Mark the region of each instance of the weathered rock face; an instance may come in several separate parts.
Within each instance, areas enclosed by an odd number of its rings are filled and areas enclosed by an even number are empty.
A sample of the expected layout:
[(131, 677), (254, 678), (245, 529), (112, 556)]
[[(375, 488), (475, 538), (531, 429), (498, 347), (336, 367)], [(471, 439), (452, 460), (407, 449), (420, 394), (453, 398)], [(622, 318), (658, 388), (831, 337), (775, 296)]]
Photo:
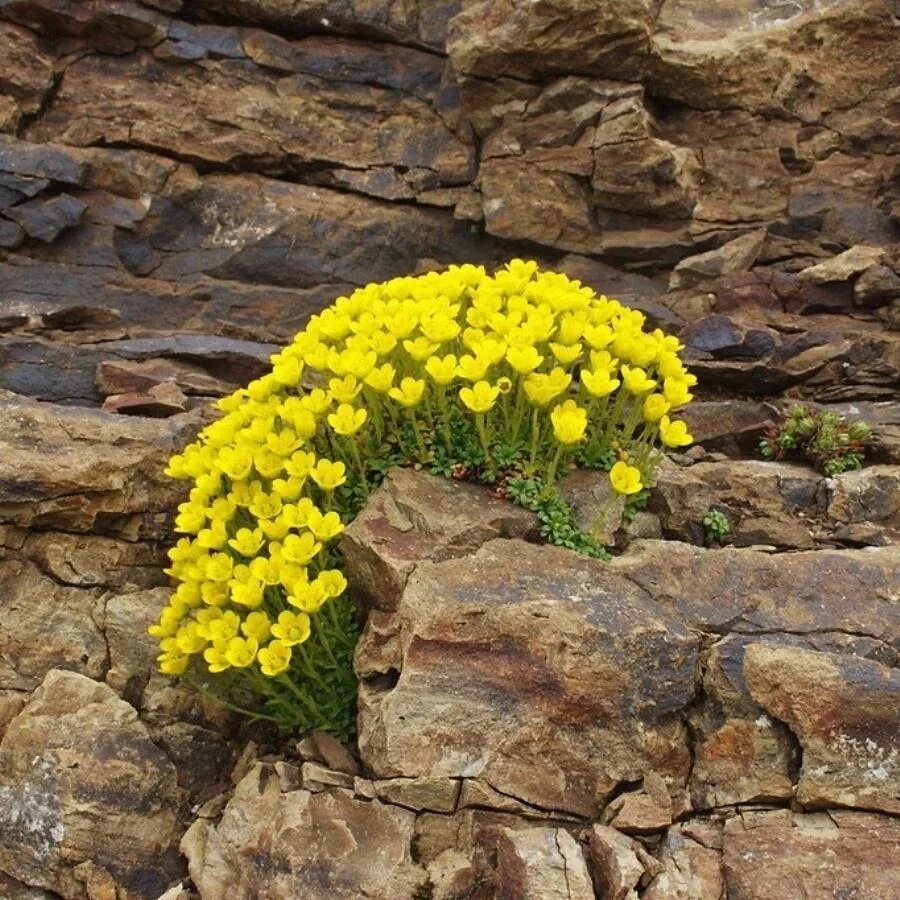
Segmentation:
[(97, 896), (89, 886), (92, 879), (127, 898), (154, 898), (180, 876), (181, 867), (177, 852), (181, 798), (174, 767), (161, 750), (155, 746), (133, 708), (116, 697), (109, 688), (78, 674), (55, 670), (49, 673), (24, 709), (8, 725), (0, 747), (0, 866), (14, 878), (74, 898)]
[[(676, 795), (687, 775), (686, 731), (679, 717), (694, 695), (697, 640), (628, 580), (612, 574), (608, 567), (551, 547), (529, 545), (516, 540), (492, 540), (466, 558), (418, 562), (393, 610), (372, 612), (358, 651), (356, 666), (360, 679), (360, 749), (366, 765), (378, 776), (444, 776), (478, 779), (495, 791), (539, 808), (592, 816), (599, 811), (618, 786), (656, 772), (666, 779)], [(389, 554), (397, 538), (382, 538)], [(356, 581), (367, 594), (376, 585)]]
[[(900, 269), (896, 164), (898, 37), (886, 3), (641, 0), (389, 3), (378, 0), (120, 0), (116, 2), (0, 1), (0, 390), (0, 465), (0, 894), (14, 898), (159, 897), (187, 900), (175, 845), (194, 817), (184, 848), (200, 895), (421, 898), (764, 898), (787, 893), (885, 900), (897, 879), (897, 607), (900, 462)], [(606, 567), (536, 544), (534, 517), (477, 489), (404, 471), (392, 474), (343, 541), (350, 577), (370, 614), (360, 651), (362, 760), (320, 738), (254, 767), (254, 752), (229, 739), (234, 720), (192, 688), (153, 673), (155, 647), (146, 630), (166, 596), (163, 563), (179, 489), (161, 476), (165, 458), (203, 422), (207, 402), (266, 371), (271, 353), (323, 306), (362, 283), (467, 260), (491, 265), (527, 254), (643, 311), (650, 325), (678, 335), (700, 384), (687, 417), (700, 445), (662, 470), (651, 507), (614, 535), (622, 556)], [(803, 466), (754, 462), (761, 431), (798, 398), (872, 424), (872, 467), (826, 480)], [(565, 489), (586, 525), (607, 502), (595, 478), (575, 475)], [(703, 550), (702, 519), (711, 507), (729, 516), (732, 548)], [(602, 524), (612, 540), (620, 508)]]
[(415, 819), (413, 812), (375, 802), (362, 802), (342, 792), (314, 793), (301, 789), (283, 793), (274, 771), (258, 765), (241, 781), (216, 827), (199, 819), (186, 834), (182, 845), (189, 862), (190, 874), (202, 898), (213, 900), (225, 896), (249, 900), (263, 893), (274, 898), (354, 898), (365, 896), (413, 900), (428, 875), (411, 860), (410, 849)]

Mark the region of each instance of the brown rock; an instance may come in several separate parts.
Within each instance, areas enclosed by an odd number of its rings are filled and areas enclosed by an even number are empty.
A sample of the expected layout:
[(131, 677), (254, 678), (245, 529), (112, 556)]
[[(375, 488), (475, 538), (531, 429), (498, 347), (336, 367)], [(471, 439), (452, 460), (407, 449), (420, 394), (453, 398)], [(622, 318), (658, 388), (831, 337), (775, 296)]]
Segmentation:
[(103, 613), (102, 590), (63, 586), (46, 577), (34, 565), (22, 560), (0, 561), (0, 582), (4, 587), (0, 595), (0, 645), (4, 648), (0, 658), (0, 689), (31, 690), (38, 686), (49, 671), (58, 668), (71, 669), (93, 678), (101, 678), (106, 664), (106, 645), (100, 628)]
[(494, 874), (497, 900), (593, 900), (594, 894), (591, 881), (581, 848), (566, 830), (550, 828), (526, 828), (518, 830), (498, 828), (485, 834), (485, 841), (496, 854), (496, 867)]
[[(784, 802), (792, 799), (799, 763), (799, 747), (794, 736), (783, 723), (772, 718), (750, 695), (743, 677), (743, 663), (746, 646), (755, 639), (741, 635), (731, 635), (715, 643), (705, 658), (703, 703), (692, 713), (691, 722), (695, 737), (694, 756), (690, 789), (693, 808), (705, 809), (751, 802)], [(785, 639), (780, 636), (766, 639), (772, 641)]]
[(582, 530), (594, 536), (602, 543), (608, 545), (613, 543), (616, 533), (622, 525), (625, 506), (625, 497), (612, 491), (608, 475), (605, 471), (576, 469), (562, 478), (559, 483), (559, 491), (564, 500), (572, 507), (577, 521)]
[[(0, 22), (0, 53), (7, 62), (0, 80), (0, 93), (7, 95), (12, 102), (17, 113), (9, 123), (15, 126), (21, 115), (31, 116), (39, 111), (42, 103), (53, 86), (53, 58), (41, 41), (29, 30), (7, 22)], [(11, 127), (10, 131), (14, 132), (16, 127)]]
[(724, 244), (720, 247), (682, 260), (676, 266), (669, 280), (670, 289), (690, 287), (725, 274), (748, 271), (761, 251), (766, 235), (763, 230), (751, 232)]
[(455, 779), (439, 777), (423, 777), (410, 779), (400, 778), (375, 780), (374, 789), (378, 797), (385, 802), (409, 808), (416, 811), (429, 810), (434, 812), (451, 813), (455, 810), (460, 794), (460, 782)]
[(350, 750), (331, 735), (325, 732), (313, 732), (310, 739), (314, 745), (317, 755), (333, 770), (353, 775), (359, 775), (359, 765), (355, 757)]
[(722, 401), (694, 401), (684, 409), (681, 415), (687, 423), (696, 444), (701, 444), (708, 450), (723, 452), (730, 456), (750, 455), (750, 451), (755, 451), (766, 427), (777, 421), (779, 411), (773, 406), (765, 403), (729, 399)]
[(537, 807), (585, 816), (596, 815), (617, 786), (657, 771), (673, 786), (684, 783), (687, 763), (685, 735), (677, 714), (693, 697), (697, 640), (608, 565), (548, 546), (532, 546), (516, 540), (493, 540), (469, 557), (417, 564), (394, 613), (371, 616), (357, 651), (356, 666), (360, 679), (360, 751), (365, 764), (380, 777), (419, 776), (478, 777), (498, 791)]
[[(219, 61), (170, 67), (143, 52), (124, 57), (86, 57), (71, 64), (51, 107), (32, 128), (30, 136), (82, 146), (129, 141), (141, 146), (219, 164), (253, 161), (266, 171), (286, 171), (291, 167), (321, 162), (335, 168), (364, 169), (372, 165), (430, 169), (439, 183), (463, 183), (471, 178), (472, 148), (453, 133), (430, 104), (409, 95), (368, 84), (295, 75), (278, 78), (244, 61)], [(174, 106), (189, 112), (174, 128), (166, 111)], [(364, 107), (377, 117), (378, 128), (372, 128)], [(123, 93), (118, 87), (127, 82), (141, 88)]]
[(381, 610), (391, 610), (397, 605), (410, 575), (420, 561), (438, 561), (467, 555), (488, 541), (500, 537), (526, 537), (536, 533), (537, 525), (534, 515), (509, 501), (491, 499), (486, 490), (469, 484), (453, 482), (410, 469), (398, 468), (391, 471), (362, 511), (345, 531), (341, 546), (349, 578), (370, 604)]
[(590, 864), (595, 886), (600, 895), (607, 900), (636, 900), (638, 884), (645, 875), (645, 867), (642, 860), (646, 853), (637, 841), (608, 826), (602, 825), (594, 825), (591, 832), (590, 845)]
[(194, 424), (182, 420), (157, 422), (39, 403), (7, 394), (0, 397), (0, 415), (7, 426), (0, 435), (0, 520), (23, 526), (55, 527), (72, 532), (99, 531), (132, 539), (142, 536), (170, 537), (165, 512), (174, 507), (183, 489), (162, 474), (168, 456), (189, 439)]
[(661, 871), (657, 873), (641, 896), (647, 900), (721, 900), (732, 895), (726, 893), (720, 852), (700, 841), (693, 839), (688, 825), (681, 825), (670, 828), (663, 840), (658, 856)]
[(652, 773), (644, 779), (643, 790), (623, 793), (608, 805), (604, 812), (604, 820), (617, 830), (629, 834), (646, 834), (664, 830), (673, 822), (672, 802), (665, 783), (658, 774)]
[(881, 262), (885, 254), (884, 248), (860, 245), (839, 254), (824, 262), (807, 268), (799, 273), (798, 278), (802, 281), (818, 284), (840, 281), (847, 281)]
[(74, 898), (97, 896), (83, 883), (108, 885), (122, 898), (153, 898), (181, 876), (176, 846), (181, 830), (177, 821), (182, 800), (173, 765), (151, 740), (133, 708), (116, 697), (110, 688), (75, 673), (53, 670), (6, 731), (0, 749), (0, 866), (15, 878)]
[(836, 475), (828, 481), (828, 516), (838, 522), (850, 524), (861, 522), (882, 523), (890, 529), (900, 530), (900, 465), (888, 466), (875, 466)]
[(900, 809), (900, 745), (897, 741), (900, 703), (900, 679), (894, 671), (876, 662), (797, 648), (780, 648), (756, 643), (746, 649), (744, 672), (751, 697), (771, 714), (787, 724), (796, 735), (804, 751), (797, 793), (798, 801), (809, 806), (838, 805), (880, 810), (896, 814)]
[(704, 550), (671, 541), (650, 541), (633, 543), (627, 554), (606, 565), (614, 572), (620, 570), (651, 595), (665, 600), (665, 604), (693, 627), (716, 632), (768, 633), (781, 631), (803, 635), (832, 631), (863, 635), (890, 645), (900, 630), (900, 610), (885, 602), (900, 577), (900, 549), (893, 547), (838, 551), (822, 550), (775, 555), (743, 549)]
[(840, 812), (815, 815), (772, 813), (753, 821), (737, 815), (726, 822), (723, 859), (728, 900), (765, 900), (777, 896), (803, 896), (829, 898), (852, 896), (861, 900), (881, 900), (894, 894), (900, 870), (900, 829), (894, 819), (862, 813)]
[(218, 397), (231, 393), (238, 385), (212, 376), (200, 366), (173, 359), (151, 359), (142, 361), (114, 360), (104, 361), (97, 367), (96, 378), (98, 390), (105, 396), (146, 391), (159, 384), (170, 382), (176, 384), (185, 394)]
[(316, 793), (300, 790), (282, 793), (275, 773), (259, 763), (240, 781), (217, 826), (200, 819), (188, 829), (181, 846), (187, 858), (191, 877), (202, 900), (214, 900), (226, 896), (241, 900), (250, 900), (263, 893), (275, 900), (294, 898), (356, 898), (364, 896), (412, 900), (427, 878), (426, 872), (412, 862), (410, 852), (415, 816), (412, 812), (375, 801), (362, 802), (340, 791)]

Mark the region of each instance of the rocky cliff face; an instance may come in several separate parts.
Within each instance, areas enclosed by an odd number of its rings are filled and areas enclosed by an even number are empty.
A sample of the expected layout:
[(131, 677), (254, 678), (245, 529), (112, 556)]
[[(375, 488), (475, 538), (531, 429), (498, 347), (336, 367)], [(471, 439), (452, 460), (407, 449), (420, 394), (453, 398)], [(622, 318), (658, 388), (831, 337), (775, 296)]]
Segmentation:
[[(767, 900), (773, 896), (884, 899), (896, 891), (898, 852), (898, 534), (900, 530), (900, 276), (897, 147), (900, 53), (899, 13), (883, 0), (726, 0), (403, 1), (315, 0), (0, 0), (0, 897), (70, 898), (293, 897)], [(208, 402), (267, 369), (269, 354), (315, 311), (355, 285), (458, 261), (497, 262), (526, 254), (631, 304), (683, 340), (701, 392), (689, 415), (699, 447), (662, 467), (650, 507), (617, 535), (622, 554), (608, 567), (538, 544), (529, 515), (470, 489), (399, 471), (374, 497), (344, 541), (353, 581), (370, 614), (356, 662), (361, 680), (358, 756), (320, 737), (289, 748), (247, 731), (196, 692), (153, 673), (154, 646), (144, 632), (166, 593), (163, 560), (179, 490), (162, 476), (163, 462), (208, 416)], [(828, 479), (801, 465), (760, 462), (753, 451), (763, 428), (795, 397), (865, 419), (876, 429), (870, 468)], [(712, 505), (728, 513), (734, 546), (704, 550), (701, 519)], [(589, 478), (566, 488), (585, 518), (604, 501)]]

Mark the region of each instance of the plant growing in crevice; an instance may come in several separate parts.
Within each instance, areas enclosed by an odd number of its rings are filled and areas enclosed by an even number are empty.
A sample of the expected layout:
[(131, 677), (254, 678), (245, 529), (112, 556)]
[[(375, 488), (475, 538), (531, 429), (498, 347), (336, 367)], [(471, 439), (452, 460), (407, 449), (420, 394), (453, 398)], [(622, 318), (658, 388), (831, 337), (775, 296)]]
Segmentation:
[(646, 332), (644, 316), (559, 274), (539, 271), (535, 263), (516, 260), (490, 276), (482, 267), (467, 265), (363, 287), (316, 315), (288, 346), (272, 358), (272, 371), (217, 403), (222, 415), (169, 463), (168, 475), (192, 482), (188, 500), (179, 507), (174, 528), (184, 535), (170, 551), (170, 573), (178, 585), (150, 632), (159, 639), (162, 672), (193, 677), (234, 709), (272, 722), (285, 731), (324, 729), (345, 739), (352, 734), (355, 687), (350, 663), (359, 625), (335, 541), (391, 467), (414, 464), (443, 476), (483, 482), (537, 513), (546, 540), (603, 559), (606, 548), (581, 530), (555, 484), (572, 464), (608, 470), (611, 488), (637, 509), (665, 448), (691, 443), (686, 424), (671, 415), (690, 401), (693, 380), (678, 357), (679, 341), (658, 330)]
[(724, 511), (711, 507), (704, 517), (702, 523), (704, 530), (705, 542), (707, 545), (723, 543), (731, 533), (731, 525), (728, 517)]
[(779, 423), (770, 427), (760, 443), (760, 451), (764, 458), (772, 460), (793, 459), (805, 459), (829, 476), (861, 468), (867, 446), (871, 438), (871, 428), (862, 421), (848, 422), (839, 414), (829, 411), (813, 411), (799, 404), (792, 407)]

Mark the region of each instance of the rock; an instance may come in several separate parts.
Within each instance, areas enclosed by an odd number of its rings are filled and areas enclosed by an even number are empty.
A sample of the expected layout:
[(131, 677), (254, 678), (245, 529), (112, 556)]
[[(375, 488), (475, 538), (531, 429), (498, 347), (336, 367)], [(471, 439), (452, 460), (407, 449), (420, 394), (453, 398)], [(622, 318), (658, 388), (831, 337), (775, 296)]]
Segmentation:
[(108, 412), (157, 418), (163, 418), (183, 412), (187, 409), (187, 397), (177, 385), (171, 382), (166, 382), (151, 387), (144, 393), (112, 394), (105, 399), (102, 407), (103, 411)]
[(316, 753), (332, 770), (358, 776), (360, 770), (358, 762), (350, 750), (331, 735), (325, 732), (313, 732), (310, 738), (315, 748)]
[(764, 357), (776, 348), (776, 339), (770, 331), (766, 329), (744, 327), (727, 315), (712, 315), (689, 324), (682, 330), (680, 335), (687, 347), (693, 350), (711, 354), (713, 358), (747, 358), (752, 359)]
[(276, 773), (259, 763), (240, 781), (218, 824), (199, 819), (189, 828), (182, 843), (192, 880), (202, 900), (216, 900), (227, 895), (238, 900), (251, 900), (263, 892), (273, 898), (355, 898), (366, 896), (412, 900), (427, 878), (425, 871), (411, 861), (410, 847), (415, 819), (414, 813), (375, 801), (362, 802), (340, 791), (314, 793), (301, 789), (282, 794)]
[[(70, 64), (51, 106), (29, 131), (29, 137), (78, 145), (126, 142), (219, 165), (254, 162), (268, 172), (285, 172), (300, 166), (322, 163), (337, 169), (360, 169), (378, 165), (430, 170), (438, 184), (460, 184), (471, 178), (473, 148), (454, 134), (434, 108), (434, 96), (424, 102), (414, 96), (365, 83), (312, 77), (299, 73), (278, 78), (246, 61), (205, 61), (201, 67), (188, 60), (174, 68), (146, 53), (138, 52), (128, 56), (107, 58), (87, 56)], [(190, 112), (173, 128), (165, 111), (173, 105)], [(124, 94), (117, 87), (125, 82), (141, 88)], [(380, 122), (377, 130), (368, 126), (371, 115)]]
[(118, 698), (109, 688), (76, 673), (52, 670), (19, 715), (8, 725), (0, 750), (0, 866), (15, 879), (71, 897), (86, 897), (84, 881), (100, 884), (124, 898), (155, 898), (182, 875), (177, 846), (182, 795), (176, 783), (175, 767), (151, 740), (133, 708)]
[(864, 270), (854, 282), (853, 293), (854, 303), (859, 306), (868, 307), (877, 307), (886, 305), (900, 297), (900, 275), (895, 270), (883, 265), (874, 265)]
[(770, 404), (753, 401), (730, 400), (712, 401), (695, 400), (683, 410), (682, 416), (687, 423), (696, 445), (701, 444), (708, 450), (720, 451), (734, 457), (748, 455), (756, 449), (765, 429), (778, 420), (778, 409)]
[(613, 492), (607, 472), (577, 469), (561, 478), (559, 484), (559, 490), (562, 497), (573, 509), (577, 523), (582, 530), (592, 535), (605, 545), (611, 545), (614, 541), (616, 532), (622, 527), (626, 501), (624, 496)]
[(336, 772), (314, 762), (304, 762), (301, 767), (301, 780), (303, 788), (311, 792), (316, 793), (335, 787), (347, 789), (354, 789), (354, 776), (341, 772)]
[(536, 534), (537, 522), (533, 515), (509, 501), (491, 499), (485, 490), (466, 483), (456, 483), (403, 467), (391, 471), (360, 513), (344, 532), (341, 547), (349, 577), (368, 603), (382, 610), (392, 610), (398, 603), (407, 581), (419, 562), (429, 560), (437, 561), (464, 556), (488, 541), (500, 537), (527, 537)]
[(836, 811), (828, 814), (808, 815), (775, 811), (749, 821), (742, 816), (730, 817), (725, 826), (723, 861), (728, 900), (764, 900), (776, 896), (799, 896), (832, 897), (851, 896), (865, 900), (878, 900), (891, 895), (897, 882), (900, 845), (900, 830), (895, 819), (870, 814)]
[(79, 161), (65, 148), (32, 143), (8, 136), (0, 134), (0, 171), (21, 176), (43, 178), (69, 185), (78, 186), (84, 182), (87, 172), (87, 164)]
[(657, 469), (655, 486), (651, 494), (649, 509), (660, 516), (663, 533), (667, 536), (700, 544), (704, 542), (703, 519), (712, 507), (722, 510), (733, 524), (732, 535), (743, 545), (766, 543), (796, 549), (808, 549), (814, 545), (807, 520), (825, 512), (824, 480), (820, 474), (802, 465), (750, 460), (698, 462), (687, 468), (665, 463)]
[(62, 194), (51, 199), (40, 198), (20, 204), (5, 211), (5, 215), (18, 223), (27, 234), (46, 243), (52, 243), (61, 232), (76, 225), (80, 222), (86, 207), (81, 201), (68, 194)]
[(641, 896), (647, 900), (718, 900), (731, 894), (727, 893), (720, 851), (693, 838), (689, 826), (679, 825), (668, 830), (658, 853), (660, 871), (654, 876)]
[(816, 543), (808, 527), (797, 521), (787, 521), (777, 518), (761, 516), (743, 518), (732, 534), (733, 542), (735, 547), (770, 546), (806, 550), (813, 549)]
[(427, 865), (429, 882), (433, 889), (433, 900), (463, 900), (473, 896), (478, 872), (467, 855), (459, 851), (448, 849), (439, 855)]
[(0, 658), (0, 688), (22, 691), (31, 690), (38, 686), (49, 671), (58, 668), (72, 669), (92, 678), (101, 678), (106, 664), (106, 646), (101, 629), (103, 607), (100, 589), (84, 589), (60, 585), (44, 575), (36, 566), (23, 560), (0, 561), (0, 582), (5, 586), (0, 595), (0, 644), (5, 648)]
[(498, 828), (485, 836), (485, 841), (496, 854), (496, 868), (494, 874), (497, 897), (506, 900), (517, 898), (524, 900), (593, 900), (594, 896), (591, 879), (580, 847), (565, 830), (550, 828), (526, 828), (518, 830)]
[(798, 274), (798, 278), (802, 281), (818, 284), (840, 281), (847, 281), (881, 262), (885, 253), (884, 248), (860, 245), (843, 252), (820, 264), (806, 268)]
[(758, 643), (746, 649), (744, 672), (750, 694), (769, 713), (785, 723), (795, 733), (804, 751), (797, 792), (798, 801), (808, 806), (848, 806), (897, 813), (900, 809), (900, 745), (897, 741), (900, 700), (900, 676), (894, 671), (873, 661), (794, 648), (777, 648)]
[(614, 829), (629, 834), (646, 834), (666, 829), (673, 821), (672, 802), (665, 783), (658, 774), (652, 773), (644, 779), (643, 790), (624, 793), (611, 802), (604, 812), (604, 818)]
[(179, 721), (152, 729), (151, 734), (155, 743), (163, 749), (176, 768), (179, 786), (185, 791), (192, 805), (202, 803), (214, 796), (225, 787), (226, 774), (231, 767), (236, 750), (221, 734), (200, 725)]
[(640, 844), (611, 827), (603, 825), (594, 825), (591, 832), (590, 843), (590, 866), (595, 886), (599, 894), (607, 900), (636, 900), (638, 884), (645, 875), (645, 868), (642, 858), (648, 856)]
[(705, 550), (672, 541), (645, 541), (632, 543), (627, 554), (606, 565), (611, 574), (620, 571), (652, 596), (665, 598), (665, 604), (693, 628), (723, 634), (733, 630), (744, 634), (784, 632), (806, 635), (832, 631), (867, 636), (890, 646), (900, 629), (900, 611), (884, 601), (900, 577), (900, 548), (890, 547), (859, 550), (819, 550), (775, 555), (744, 549)]
[(156, 666), (157, 641), (146, 633), (146, 629), (158, 620), (159, 610), (168, 602), (171, 592), (166, 586), (150, 590), (112, 596), (107, 601), (105, 610), (104, 633), (108, 648), (109, 668), (106, 674), (106, 681), (112, 689), (134, 705), (138, 705), (142, 694)]
[[(372, 612), (357, 651), (356, 668), (360, 679), (359, 742), (363, 763), (379, 777), (480, 777), (493, 789), (536, 807), (589, 817), (598, 813), (619, 785), (659, 772), (672, 790), (684, 784), (688, 761), (680, 713), (693, 695), (696, 639), (628, 580), (614, 574), (608, 565), (554, 547), (529, 545), (517, 540), (492, 540), (470, 556), (417, 564), (393, 612)], [(370, 593), (373, 581), (364, 577), (355, 582)]]
[(25, 237), (25, 233), (21, 227), (15, 223), (2, 218), (0, 218), (0, 248), (7, 249), (14, 249), (22, 243)]
[(460, 794), (460, 782), (454, 779), (437, 777), (423, 777), (410, 779), (383, 779), (374, 781), (374, 789), (378, 797), (385, 802), (409, 808), (416, 811), (429, 810), (434, 812), (451, 813), (455, 811)]
[(900, 465), (869, 467), (836, 475), (828, 480), (828, 514), (831, 519), (850, 524), (864, 522), (881, 523), (894, 530), (900, 529)]
[(57, 528), (75, 532), (99, 531), (133, 540), (140, 536), (169, 538), (166, 513), (175, 506), (183, 489), (162, 474), (167, 458), (189, 438), (196, 424), (184, 420), (157, 422), (44, 404), (0, 393), (0, 414), (7, 426), (0, 435), (0, 520), (25, 527)]
[(103, 396), (146, 391), (160, 384), (170, 382), (176, 384), (185, 394), (216, 397), (224, 396), (235, 390), (238, 385), (212, 376), (201, 367), (178, 359), (148, 359), (143, 361), (113, 360), (101, 362), (97, 368), (96, 379), (98, 390)]
[[(751, 696), (744, 679), (743, 671), (746, 648), (755, 638), (742, 635), (730, 635), (712, 645), (705, 659), (702, 702), (693, 712), (690, 719), (695, 739), (690, 789), (692, 806), (700, 810), (751, 802), (789, 802), (793, 796), (800, 760), (800, 748), (794, 736), (783, 723), (771, 717)], [(774, 642), (801, 640), (778, 635), (765, 638)]]
[(720, 247), (682, 260), (676, 265), (669, 281), (670, 290), (691, 287), (722, 275), (748, 271), (756, 260), (762, 248), (766, 235), (765, 231), (754, 231), (726, 243)]

